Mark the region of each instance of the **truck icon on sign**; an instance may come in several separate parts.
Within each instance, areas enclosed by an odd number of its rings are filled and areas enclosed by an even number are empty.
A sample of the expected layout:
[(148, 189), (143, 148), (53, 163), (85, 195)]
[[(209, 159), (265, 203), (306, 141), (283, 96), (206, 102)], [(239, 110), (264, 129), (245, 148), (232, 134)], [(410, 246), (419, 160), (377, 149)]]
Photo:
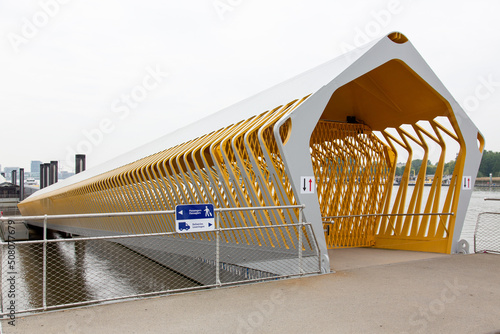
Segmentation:
[(179, 226), (178, 227), (179, 231), (187, 231), (191, 228), (190, 227), (186, 222), (179, 222)]

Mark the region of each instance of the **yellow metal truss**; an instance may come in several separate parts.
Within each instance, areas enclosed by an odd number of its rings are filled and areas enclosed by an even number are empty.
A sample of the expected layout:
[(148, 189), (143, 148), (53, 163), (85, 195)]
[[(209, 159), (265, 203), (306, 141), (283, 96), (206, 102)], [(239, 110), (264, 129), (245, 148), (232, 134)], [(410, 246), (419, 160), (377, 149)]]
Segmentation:
[[(312, 94), (201, 136), (199, 126), (191, 127), (199, 137), (77, 183), (55, 186), (18, 204), (23, 215), (171, 210), (178, 204), (212, 203), (221, 208), (286, 205), (308, 203), (301, 218), (310, 219), (317, 237), (324, 226), (326, 245), (319, 236), (324, 270), (328, 270), (325, 248), (354, 247), (376, 247), (449, 253), (453, 248), (456, 213), (460, 213), (458, 227), (462, 228), (463, 210), (458, 210), (459, 199), (468, 204), (470, 193), (461, 192), (461, 182), (465, 168), (470, 175), (476, 173), (485, 142), (476, 128), (402, 34), (392, 33), (366, 50), (357, 50), (353, 59), (347, 56), (325, 64), (266, 92), (256, 98), (226, 110), (232, 112), (250, 115), (252, 107), (278, 101), (294, 92), (300, 96)], [(101, 220), (75, 219), (63, 222), (65, 226), (83, 229), (127, 233), (169, 232), (175, 230), (174, 216), (138, 216), (133, 217), (105, 218)], [(274, 210), (265, 211), (224, 211), (221, 215), (221, 227), (265, 226), (299, 222), (299, 210)], [(240, 244), (288, 248), (296, 247), (296, 230), (253, 229), (245, 233), (237, 231), (224, 234), (225, 241)], [(458, 148), (455, 166), (449, 184), (443, 187), (445, 161), (451, 143)], [(318, 203), (312, 193), (300, 193), (296, 180), (312, 173), (315, 177)], [(398, 187), (393, 187), (398, 154), (407, 156), (406, 166)], [(427, 163), (431, 156), (435, 159), (436, 151), (440, 155), (432, 182), (426, 179)], [(417, 152), (423, 152), (421, 168), (411, 180), (411, 166)], [(209, 234), (185, 234), (177, 238), (210, 240)], [(306, 143), (300, 141), (309, 139), (310, 166)], [(318, 204), (324, 221), (319, 222)], [(453, 216), (423, 214), (453, 213)], [(474, 147), (476, 131), (479, 151)], [(385, 214), (376, 216), (359, 217), (368, 214)], [(212, 124), (220, 124), (218, 118)]]
[[(290, 118), (281, 125), (276, 139), (274, 129), (276, 123), (306, 100), (308, 96), (253, 117), (83, 181), (25, 201), (19, 205), (23, 215), (47, 214), (86, 213), (171, 210), (178, 204), (210, 203), (223, 208), (298, 204), (278, 146), (288, 141), (293, 123)], [(463, 140), (455, 133), (434, 120), (428, 121), (427, 129), (416, 123), (411, 125), (412, 133), (400, 127), (376, 131), (364, 124), (335, 122), (320, 119), (310, 137), (310, 155), (317, 186), (317, 195), (323, 217), (369, 214), (387, 214), (456, 212), (465, 155)], [(325, 219), (325, 237), (328, 248), (353, 247), (373, 247), (442, 252), (449, 252), (455, 216), (418, 216), (376, 217), (372, 216)], [(166, 215), (91, 219), (74, 219), (63, 223), (68, 226), (122, 233), (149, 233), (175, 231), (174, 217)], [(267, 211), (238, 211), (221, 213), (221, 227), (264, 226), (298, 222), (298, 210), (271, 210)], [(256, 229), (246, 233), (235, 231), (224, 234), (225, 242), (272, 247), (294, 248), (297, 230), (293, 229), (278, 232), (266, 229)], [(445, 137), (456, 141), (460, 147), (454, 171), (444, 203), (440, 202), (446, 151)], [(426, 170), (429, 153), (428, 141), (436, 143), (441, 150), (436, 172), (428, 196), (424, 196)], [(423, 162), (414, 183), (411, 196), (408, 201), (411, 163), (415, 146), (424, 150)], [(405, 150), (409, 156), (397, 193), (392, 195), (398, 150)], [(210, 240), (210, 234), (186, 234), (178, 238)]]
[[(317, 181), (317, 192), (323, 217), (334, 216), (345, 216), (362, 214), (370, 214), (383, 212), (384, 202), (387, 193), (392, 186), (394, 170), (394, 153), (374, 135), (367, 125), (319, 121), (311, 137), (311, 156), (314, 170)], [(346, 247), (372, 246), (374, 242), (376, 217), (347, 217), (333, 220), (329, 223), (325, 223), (327, 244), (329, 248)]]
[[(386, 129), (377, 136), (367, 125), (320, 121), (315, 128), (310, 141), (312, 162), (317, 182), (318, 198), (324, 219), (326, 243), (329, 248), (372, 246), (376, 247), (439, 252), (448, 252), (453, 232), (455, 216), (419, 215), (328, 218), (334, 216), (346, 216), (372, 214), (403, 214), (456, 212), (460, 190), (460, 181), (465, 155), (464, 145), (458, 136), (435, 120), (430, 120), (428, 124), (432, 131), (425, 130), (422, 126), (415, 124), (411, 125), (414, 135), (400, 127), (395, 129), (398, 136), (394, 136)], [(444, 136), (456, 141), (460, 147), (451, 181), (445, 188), (442, 184), (446, 152), (446, 142)], [(436, 171), (431, 184), (426, 183), (426, 170), (429, 157), (429, 140), (435, 142), (441, 151)], [(396, 194), (392, 197), (396, 161), (398, 149), (396, 145), (407, 151), (408, 157), (403, 175)], [(424, 152), (422, 164), (414, 182), (409, 182), (414, 146), (420, 147)], [(444, 187), (447, 192), (444, 202), (439, 200)], [(431, 186), (427, 196), (424, 195), (424, 186)], [(409, 186), (414, 188), (408, 202)]]
[[(432, 131), (428, 131), (417, 124), (411, 125), (416, 137), (401, 128), (396, 129), (400, 138), (394, 137), (386, 131), (381, 132), (393, 150), (396, 144), (408, 152), (408, 158), (400, 185), (391, 209), (387, 205), (385, 213), (449, 213), (456, 214), (460, 192), (462, 174), (465, 157), (465, 146), (462, 138), (434, 120), (428, 122)], [(456, 216), (434, 216), (410, 216), (384, 217), (378, 219), (376, 242), (376, 247), (439, 252), (448, 253), (451, 245), (455, 220)], [(445, 163), (446, 147), (446, 142), (443, 135), (457, 142), (460, 148), (456, 160), (454, 171), (449, 186), (443, 186), (443, 172)], [(424, 186), (426, 186), (426, 172), (429, 153), (429, 146), (425, 138), (436, 143), (441, 150), (436, 170), (428, 196), (424, 198)], [(413, 186), (414, 188), (410, 200), (406, 204), (413, 152), (411, 143), (423, 149), (424, 153), (422, 163)], [(444, 202), (440, 201), (442, 190), (446, 190), (446, 196)]]
[[(273, 129), (276, 122), (303, 102), (307, 96), (251, 118), (221, 129), (73, 185), (65, 187), (41, 197), (29, 198), (19, 205), (23, 215), (48, 214), (117, 212), (138, 211), (171, 210), (178, 204), (211, 203), (222, 208), (261, 206), (274, 206), (296, 204), (292, 189), (288, 182), (284, 164), (279, 152)], [(93, 219), (76, 219), (65, 221), (64, 225), (88, 229), (105, 230), (122, 233), (147, 233), (175, 231), (174, 218), (170, 215), (160, 216), (145, 216)], [(251, 211), (225, 212), (221, 214), (220, 227), (264, 226), (298, 222), (298, 210), (271, 210), (267, 211)], [(227, 242), (287, 248), (295, 247), (292, 235), (296, 230), (256, 229), (246, 233), (236, 231), (223, 234)], [(285, 142), (289, 135), (291, 123), (287, 122), (280, 128), (278, 141)], [(197, 238), (209, 240), (209, 234), (185, 234), (182, 238)]]

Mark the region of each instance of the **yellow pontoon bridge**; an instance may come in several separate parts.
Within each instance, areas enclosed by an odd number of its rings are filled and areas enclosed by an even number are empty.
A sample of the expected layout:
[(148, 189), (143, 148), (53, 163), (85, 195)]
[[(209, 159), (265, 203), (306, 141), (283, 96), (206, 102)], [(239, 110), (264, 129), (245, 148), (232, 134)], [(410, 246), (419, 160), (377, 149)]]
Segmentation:
[[(405, 36), (400, 33), (391, 34), (320, 66), (114, 160), (41, 190), (18, 205), (23, 215), (171, 210), (178, 204), (211, 203), (220, 208), (304, 204), (303, 220), (312, 224), (319, 245), (324, 270), (329, 272), (328, 249), (344, 247), (371, 247), (448, 253), (456, 251), (472, 189), (462, 182), (474, 182), (484, 145), (482, 135)], [(174, 217), (161, 216), (95, 220), (77, 219), (49, 222), (49, 228), (82, 235), (121, 234), (175, 231)], [(222, 227), (276, 225), (298, 222), (298, 211), (272, 210), (268, 212), (242, 212), (222, 215)], [(237, 243), (259, 247), (294, 247), (284, 234), (261, 233)], [(445, 162), (449, 148), (456, 148), (456, 162), (449, 186), (442, 185)], [(424, 189), (427, 163), (432, 155), (439, 161), (431, 186)], [(407, 161), (399, 187), (393, 186), (398, 155)], [(411, 161), (417, 157), (424, 160), (410, 188)], [(355, 216), (371, 214), (410, 214), (415, 213), (454, 213), (450, 216), (429, 215)], [(225, 243), (236, 242), (226, 237)]]

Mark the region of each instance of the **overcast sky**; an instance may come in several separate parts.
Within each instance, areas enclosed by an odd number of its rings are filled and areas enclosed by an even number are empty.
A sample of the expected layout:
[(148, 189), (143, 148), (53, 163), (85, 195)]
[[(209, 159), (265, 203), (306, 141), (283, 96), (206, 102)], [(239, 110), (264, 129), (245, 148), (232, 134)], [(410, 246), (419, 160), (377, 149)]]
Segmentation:
[(67, 170), (75, 168), (66, 162), (68, 156), (72, 162), (75, 151), (87, 152), (87, 166), (94, 166), (259, 92), (342, 54), (349, 46), (356, 46), (396, 30), (406, 35), (486, 137), (486, 149), (500, 151), (499, 111), (500, 99), (500, 43), (498, 39), (500, 2), (494, 0), (473, 1), (387, 0), (377, 1), (219, 0), (163, 1), (93, 0), (2, 0), (0, 4), (0, 91), (1, 129), (0, 163), (2, 167), (17, 166), (30, 170), (30, 160), (60, 160)]

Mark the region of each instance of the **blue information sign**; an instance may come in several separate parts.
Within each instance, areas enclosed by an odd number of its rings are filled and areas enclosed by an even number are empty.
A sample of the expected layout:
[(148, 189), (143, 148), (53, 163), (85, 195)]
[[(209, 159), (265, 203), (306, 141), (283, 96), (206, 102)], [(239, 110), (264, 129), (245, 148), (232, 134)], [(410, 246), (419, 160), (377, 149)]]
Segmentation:
[(214, 209), (213, 204), (190, 204), (186, 205), (177, 205), (175, 210), (176, 226), (176, 232), (194, 232), (211, 231), (215, 229), (214, 213)]

